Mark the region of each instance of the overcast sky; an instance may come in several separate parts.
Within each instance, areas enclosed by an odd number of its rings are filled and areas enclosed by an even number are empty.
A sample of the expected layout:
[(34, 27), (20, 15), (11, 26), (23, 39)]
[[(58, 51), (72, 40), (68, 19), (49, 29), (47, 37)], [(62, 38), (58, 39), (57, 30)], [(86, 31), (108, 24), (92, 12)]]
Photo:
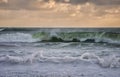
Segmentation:
[(120, 0), (0, 0), (0, 26), (31, 26), (36, 27), (34, 26), (48, 27), (52, 27), (50, 26), (57, 27), (57, 26), (64, 27), (70, 26), (77, 27), (91, 27), (89, 26), (96, 27), (106, 27), (110, 26), (111, 27), (116, 26), (120, 26)]
[[(38, 3), (38, 4), (42, 1), (48, 2), (50, 0), (0, 0), (0, 7), (1, 9), (14, 10), (26, 9), (29, 10), (35, 10), (37, 7), (35, 9), (34, 4), (34, 3)], [(88, 2), (91, 3), (96, 4), (94, 5), (107, 6), (120, 5), (120, 0), (53, 0), (56, 1), (58, 3), (62, 2), (63, 3), (69, 3), (73, 5), (82, 4), (84, 4)]]

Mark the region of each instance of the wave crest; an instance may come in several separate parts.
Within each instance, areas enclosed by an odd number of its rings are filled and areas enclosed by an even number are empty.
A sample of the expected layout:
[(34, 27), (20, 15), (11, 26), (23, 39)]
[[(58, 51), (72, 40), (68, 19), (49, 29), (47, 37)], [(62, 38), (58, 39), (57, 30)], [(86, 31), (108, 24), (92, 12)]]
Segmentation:
[(35, 52), (31, 54), (23, 56), (12, 56), (8, 55), (2, 56), (0, 58), (0, 62), (6, 62), (13, 63), (24, 64), (29, 63), (31, 64), (35, 62), (46, 62), (61, 63), (69, 63), (78, 62), (78, 63), (82, 62), (86, 62), (98, 64), (100, 66), (105, 68), (107, 67), (111, 68), (118, 67), (116, 68), (120, 67), (120, 57), (113, 55), (108, 57), (108, 55), (106, 58), (95, 55), (97, 54), (91, 53), (84, 53), (80, 56), (76, 57), (64, 56), (66, 57), (57, 57), (51, 56), (53, 57), (47, 57), (42, 54), (43, 51), (38, 51), (40, 52)]

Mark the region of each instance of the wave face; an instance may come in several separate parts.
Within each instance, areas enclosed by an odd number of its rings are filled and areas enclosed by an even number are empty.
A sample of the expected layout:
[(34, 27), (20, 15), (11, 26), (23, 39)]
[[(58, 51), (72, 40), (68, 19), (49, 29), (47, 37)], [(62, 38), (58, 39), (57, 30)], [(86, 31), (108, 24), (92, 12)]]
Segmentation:
[(106, 32), (61, 32), (51, 33), (40, 32), (33, 34), (33, 38), (40, 38), (42, 42), (43, 41), (58, 42), (65, 42), (63, 41), (70, 42), (102, 42), (111, 43), (120, 44), (120, 33), (116, 33)]
[(99, 42), (114, 43), (120, 44), (120, 34), (119, 29), (39, 29), (35, 28), (31, 29), (25, 29), (19, 28), (21, 29), (15, 28), (10, 28), (2, 29), (1, 27), (0, 36), (0, 42), (37, 42), (37, 41), (41, 42), (45, 41), (46, 42)]

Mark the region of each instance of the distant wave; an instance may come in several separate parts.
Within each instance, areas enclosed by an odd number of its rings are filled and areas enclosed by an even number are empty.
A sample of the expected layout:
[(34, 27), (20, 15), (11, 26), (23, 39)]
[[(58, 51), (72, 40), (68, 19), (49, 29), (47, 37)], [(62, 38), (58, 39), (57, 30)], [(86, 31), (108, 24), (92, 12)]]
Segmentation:
[(40, 41), (49, 42), (96, 42), (111, 43), (120, 44), (120, 33), (105, 32), (51, 32), (53, 33), (49, 32), (51, 33), (42, 32), (38, 32), (38, 33), (33, 34), (33, 38), (38, 38), (42, 40)]
[(18, 32), (20, 33), (9, 33), (1, 34), (0, 37), (0, 42), (35, 42), (39, 39), (36, 39), (32, 38), (32, 35), (26, 33), (22, 33)]
[(0, 34), (0, 42), (88, 42), (97, 43), (95, 42), (104, 43), (120, 44), (120, 32), (118, 30), (120, 29), (112, 29), (114, 30), (110, 29), (24, 29), (20, 28), (16, 29), (12, 28), (8, 28), (4, 29), (0, 29), (3, 31)]
[(4, 29), (5, 28), (0, 28), (0, 31), (3, 31)]

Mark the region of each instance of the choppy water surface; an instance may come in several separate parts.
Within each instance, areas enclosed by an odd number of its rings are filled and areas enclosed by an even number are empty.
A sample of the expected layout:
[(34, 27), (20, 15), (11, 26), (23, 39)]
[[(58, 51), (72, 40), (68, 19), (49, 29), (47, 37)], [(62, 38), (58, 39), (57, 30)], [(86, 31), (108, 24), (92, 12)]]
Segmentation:
[[(111, 42), (98, 42), (91, 40), (83, 42), (79, 41), (67, 41), (63, 40), (63, 42), (57, 38), (54, 39), (58, 41), (40, 41), (42, 40), (40, 39), (44, 37), (39, 32), (42, 30), (28, 31), (30, 30), (20, 31), (16, 31), (18, 32), (11, 30), (7, 31), (1, 31), (0, 36), (0, 76), (3, 77), (119, 77), (120, 75), (119, 70), (120, 72), (120, 47), (119, 43)], [(61, 31), (57, 29), (53, 29), (55, 30), (51, 30), (51, 36), (53, 35), (57, 37), (58, 37), (55, 32)], [(109, 37), (111, 38), (112, 36), (117, 37), (117, 41), (119, 41), (119, 40), (119, 32), (112, 32), (112, 34), (114, 33), (118, 33), (117, 35), (113, 35)], [(73, 34), (72, 33), (73, 37), (77, 36), (82, 37), (77, 34)], [(85, 38), (90, 35), (88, 33), (86, 34), (88, 35), (84, 34)], [(37, 33), (38, 34), (34, 37), (38, 36), (35, 38), (32, 36)], [(102, 33), (98, 33), (99, 36)], [(72, 38), (70, 34), (69, 38)], [(111, 40), (114, 41), (113, 37)], [(68, 29), (67, 33), (70, 30)], [(93, 33), (91, 34), (94, 36)], [(41, 38), (38, 38), (40, 36)], [(78, 29), (77, 32), (79, 31)], [(101, 32), (103, 33), (104, 31)], [(47, 40), (47, 35), (46, 38)]]

